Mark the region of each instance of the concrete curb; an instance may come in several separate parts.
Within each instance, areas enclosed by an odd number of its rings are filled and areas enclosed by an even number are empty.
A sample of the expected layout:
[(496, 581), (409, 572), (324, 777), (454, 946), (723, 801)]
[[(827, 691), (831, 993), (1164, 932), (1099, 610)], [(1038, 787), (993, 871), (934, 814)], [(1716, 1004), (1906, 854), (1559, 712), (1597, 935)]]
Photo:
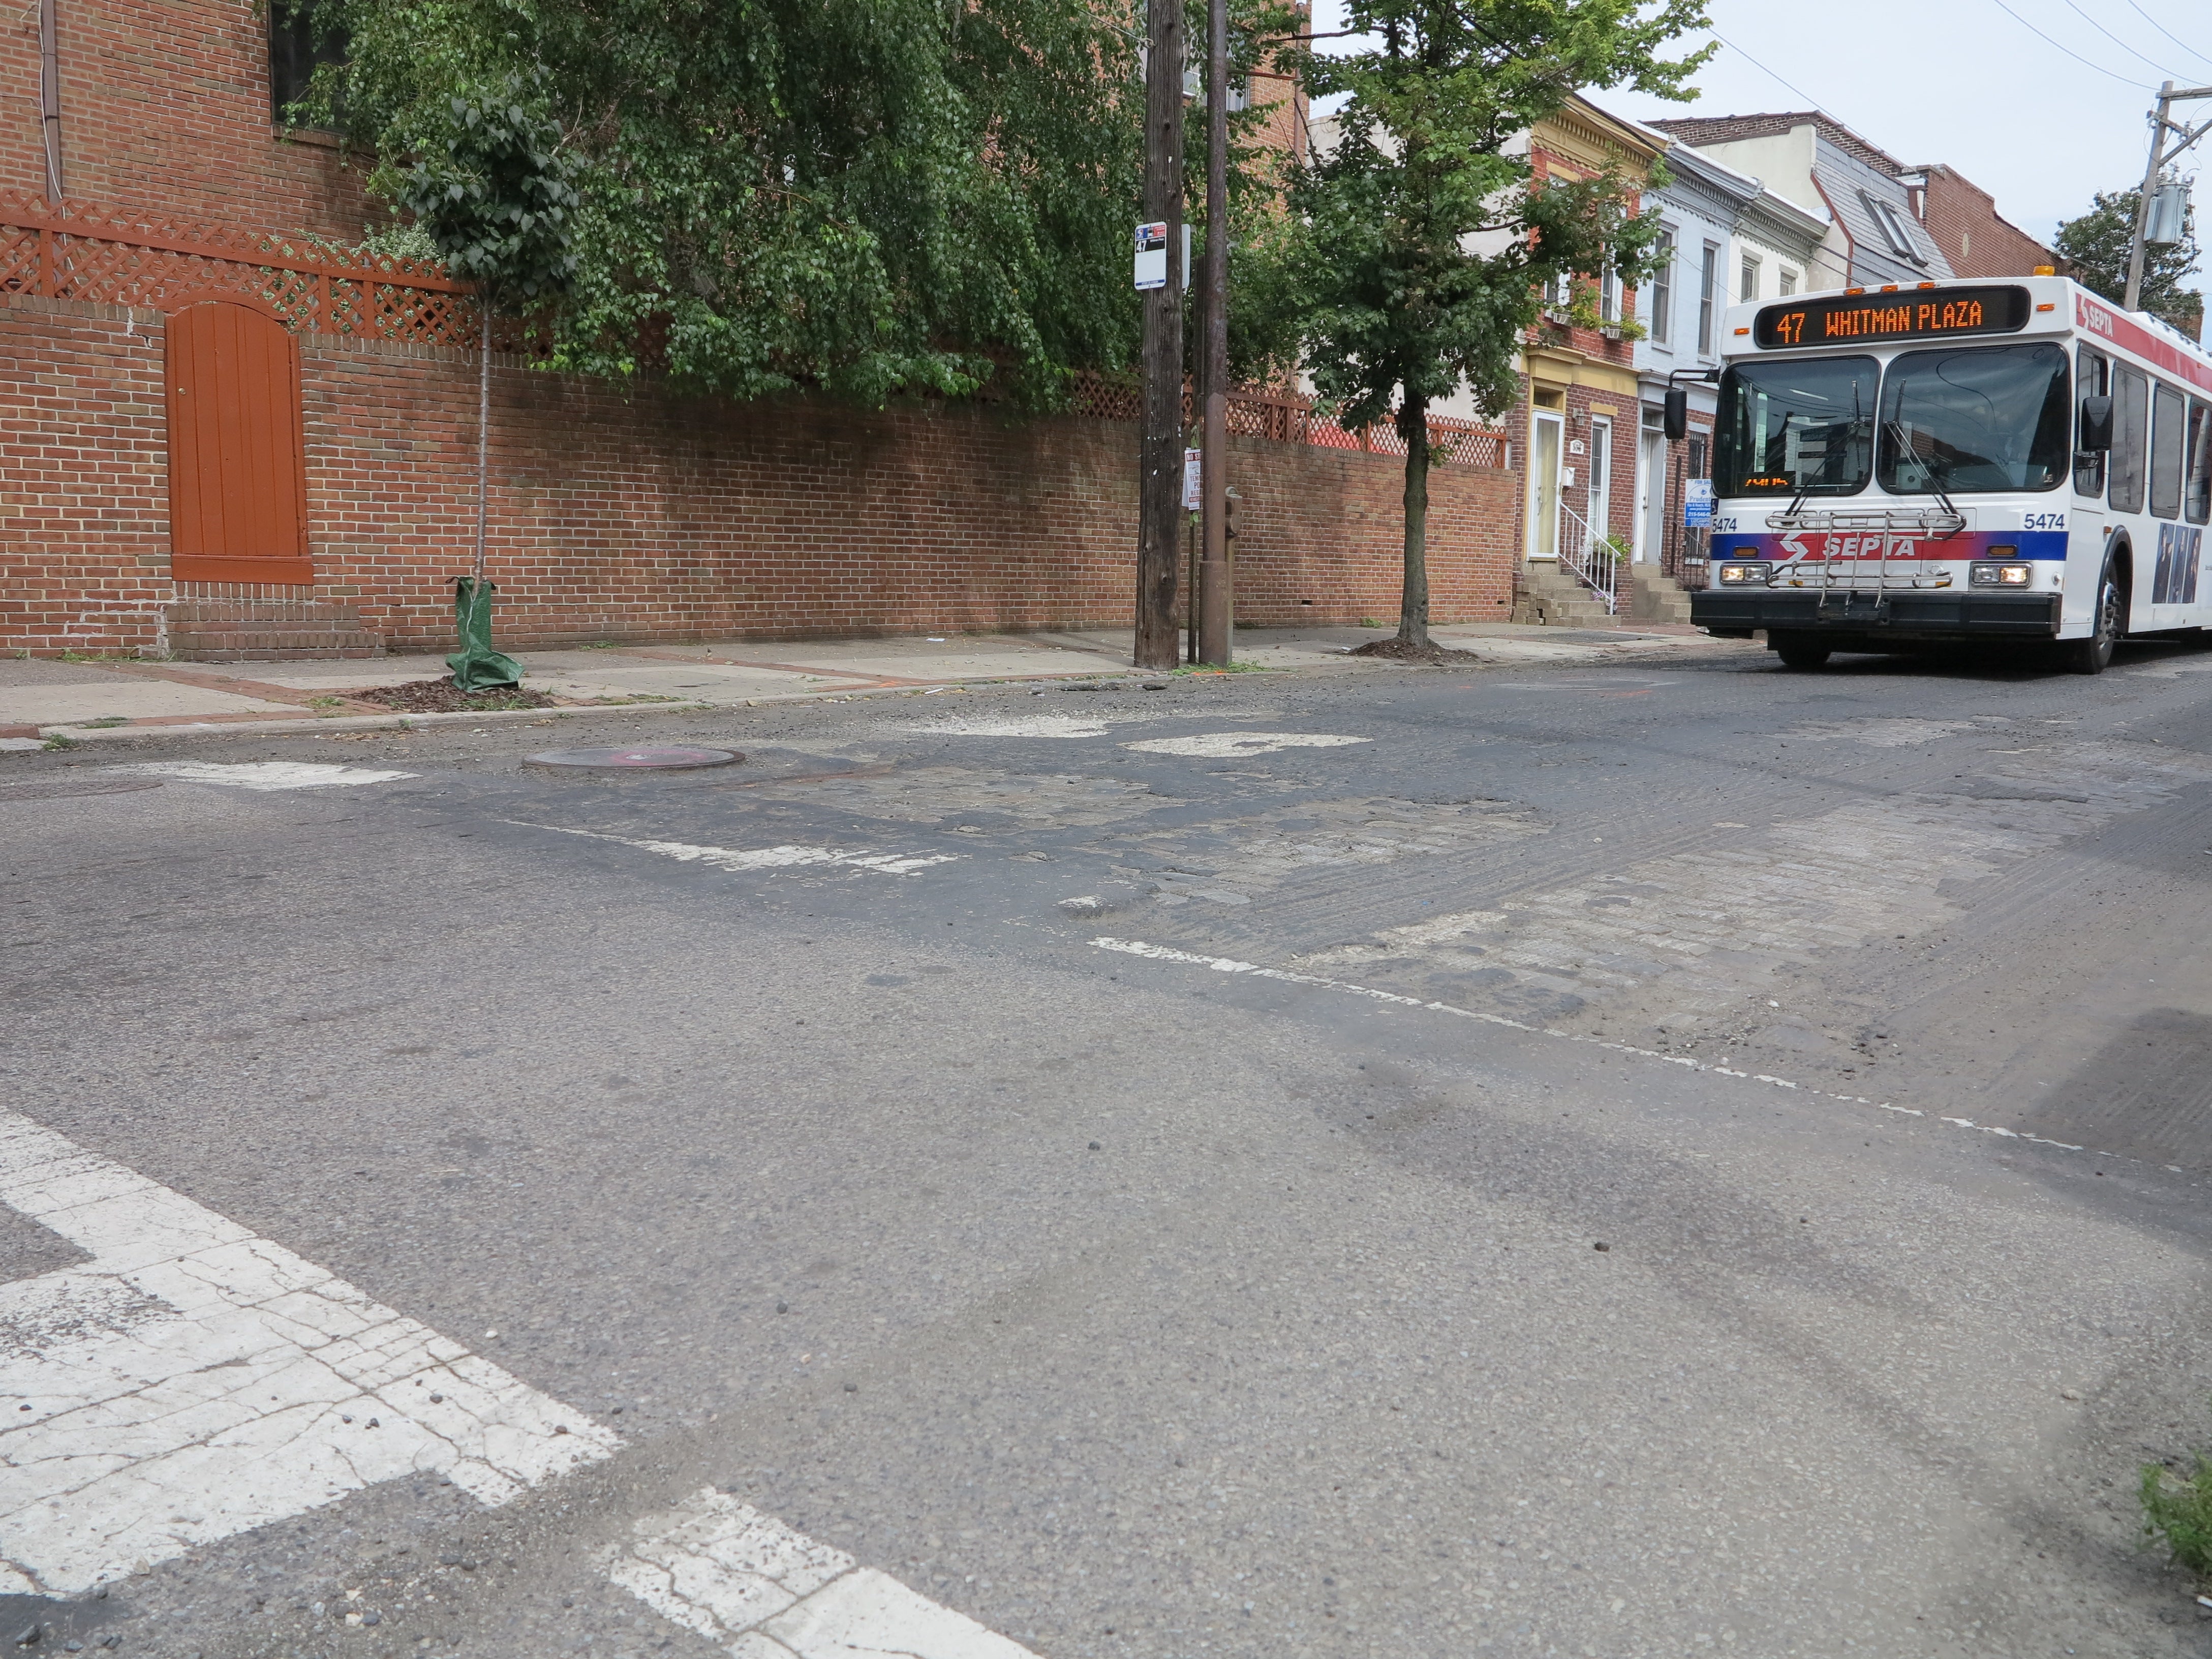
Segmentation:
[[(39, 739), (63, 738), (74, 745), (100, 743), (401, 731), (460, 725), (561, 720), (589, 716), (708, 713), (798, 702), (844, 702), (949, 694), (994, 686), (1106, 681), (1133, 683), (1158, 677), (1158, 672), (1103, 665), (1096, 671), (1060, 673), (987, 675), (968, 679), (868, 686), (828, 686), (764, 694), (727, 702), (695, 700), (566, 706), (514, 710), (220, 720), (179, 721), (175, 724), (94, 727), (62, 722), (35, 726)], [(1553, 642), (1570, 647), (1640, 641), (1658, 647), (1689, 643), (1689, 637), (1625, 631), (1612, 638), (1592, 639), (1589, 631)], [(1331, 653), (1313, 662), (1265, 665), (1265, 672), (1293, 675), (1338, 672), (1356, 666), (1341, 653)], [(1497, 655), (1473, 666), (1497, 669), (1551, 666), (1552, 662)], [(1608, 654), (1635, 658), (1654, 653), (1631, 648), (1626, 651), (1593, 653), (1593, 661)], [(1481, 652), (1484, 636), (1454, 642), (1454, 647)]]
[(259, 720), (224, 722), (202, 721), (160, 726), (88, 727), (65, 724), (40, 726), (39, 737), (47, 739), (58, 738), (76, 744), (183, 738), (195, 738), (396, 730), (464, 723), (474, 725), (620, 714), (692, 712), (720, 705), (687, 701), (680, 702), (489, 711)]
[(838, 702), (960, 692), (974, 687), (1058, 681), (1140, 678), (1139, 671), (1104, 669), (1097, 673), (991, 678), (931, 685), (836, 687), (768, 694), (731, 702), (691, 700), (495, 711), (256, 720), (232, 721), (191, 721), (161, 726), (89, 727), (65, 723), (38, 726), (40, 739), (61, 738), (74, 744), (121, 741), (283, 735), (316, 735), (385, 730), (401, 731), (441, 726), (563, 720), (583, 716), (732, 711), (788, 702)]

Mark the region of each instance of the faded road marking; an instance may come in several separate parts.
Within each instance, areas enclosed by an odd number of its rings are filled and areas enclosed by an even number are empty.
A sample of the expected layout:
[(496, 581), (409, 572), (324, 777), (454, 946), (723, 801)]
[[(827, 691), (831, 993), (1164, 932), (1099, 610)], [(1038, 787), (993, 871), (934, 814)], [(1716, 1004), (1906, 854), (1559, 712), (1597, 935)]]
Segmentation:
[(228, 763), (191, 761), (173, 761), (136, 763), (101, 769), (108, 772), (152, 775), (265, 791), (374, 784), (412, 778), (419, 775), (404, 771), (355, 768), (332, 763), (275, 762)]
[[(1866, 1106), (1901, 1115), (1929, 1117), (1922, 1109), (1820, 1089), (1774, 1075), (1750, 1073), (1613, 1041), (1537, 1025), (1503, 1016), (1304, 973), (1269, 968), (1233, 958), (1211, 957), (1144, 942), (1101, 937), (1090, 941), (1094, 947), (1152, 960), (1203, 967), (1214, 971), (1324, 989), (1381, 1002), (1443, 1014), (1681, 1067), (1691, 1071), (1758, 1082), (1808, 1096)], [(2078, 1152), (2091, 1149), (1965, 1118), (1936, 1115), (1936, 1121), (2062, 1151)], [(2126, 1156), (2096, 1152), (2099, 1157)]]
[(1311, 733), (1222, 732), (1129, 742), (1121, 746), (1134, 751), (1207, 758), (1232, 758), (1267, 754), (1295, 748), (1328, 748), (1369, 743), (1374, 740), (1366, 737)]
[(510, 824), (614, 842), (685, 862), (701, 862), (716, 869), (740, 872), (830, 866), (850, 867), (902, 877), (926, 867), (957, 861), (962, 855), (876, 853), (865, 850), (786, 845), (755, 849), (733, 849), (671, 842), (637, 839), (504, 819)]
[(611, 1552), (605, 1563), (609, 1578), (669, 1620), (718, 1643), (738, 1659), (1029, 1659), (1029, 1650), (959, 1613), (927, 1600), (884, 1573), (859, 1566), (850, 1555), (811, 1540), (708, 1486), (671, 1511), (635, 1522), (631, 1540)]
[[(895, 729), (917, 734), (951, 736), (1063, 738), (1090, 738), (1106, 735), (1112, 715), (1082, 715), (1046, 714), (1030, 717), (984, 718), (926, 723), (910, 722)], [(1122, 720), (1153, 718), (1150, 712), (1141, 714), (1120, 715)]]
[(760, 787), (802, 793), (812, 802), (861, 817), (908, 823), (966, 823), (978, 817), (1007, 817), (1029, 828), (1087, 827), (1115, 823), (1183, 803), (1154, 793), (1142, 781), (1055, 773), (1006, 774), (953, 766), (901, 767), (878, 775), (830, 775), (766, 781)]
[(609, 1455), (621, 1443), (611, 1432), (322, 1269), (169, 1189), (15, 1114), (0, 1112), (0, 1200), (87, 1252), (89, 1261), (0, 1286), (0, 1395), (10, 1399), (0, 1437), (0, 1590), (72, 1595), (206, 1543), (325, 1504), (377, 1481), (433, 1470), (492, 1506), (553, 1475)]

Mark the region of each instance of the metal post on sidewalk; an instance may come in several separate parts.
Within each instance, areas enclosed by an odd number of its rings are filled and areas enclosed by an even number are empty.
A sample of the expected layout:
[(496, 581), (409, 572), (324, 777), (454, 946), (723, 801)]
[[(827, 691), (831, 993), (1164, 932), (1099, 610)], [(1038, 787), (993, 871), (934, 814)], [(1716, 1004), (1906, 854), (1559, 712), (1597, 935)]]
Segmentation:
[(1147, 223), (1164, 224), (1166, 280), (1144, 295), (1142, 356), (1144, 387), (1140, 457), (1139, 528), (1133, 661), (1139, 667), (1170, 671), (1177, 665), (1178, 643), (1175, 611), (1182, 518), (1182, 290), (1174, 274), (1182, 239), (1183, 28), (1182, 0), (1151, 0), (1146, 8), (1147, 33), (1144, 212)]
[(1228, 392), (1226, 317), (1229, 235), (1226, 177), (1228, 73), (1226, 0), (1208, 0), (1206, 94), (1208, 132), (1204, 276), (1201, 471), (1202, 549), (1200, 568), (1200, 660), (1216, 666), (1230, 666), (1232, 650), (1231, 579), (1227, 551), (1227, 453), (1226, 409)]

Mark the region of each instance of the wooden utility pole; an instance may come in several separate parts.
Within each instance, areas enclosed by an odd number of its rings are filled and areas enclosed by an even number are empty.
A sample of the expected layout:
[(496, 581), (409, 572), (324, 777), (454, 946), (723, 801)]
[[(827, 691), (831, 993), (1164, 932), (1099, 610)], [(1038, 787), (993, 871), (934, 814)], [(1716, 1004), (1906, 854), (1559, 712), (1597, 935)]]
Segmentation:
[(1177, 665), (1178, 643), (1175, 617), (1181, 537), (1183, 458), (1182, 303), (1183, 45), (1182, 0), (1151, 0), (1146, 8), (1147, 40), (1144, 216), (1147, 222), (1166, 222), (1168, 281), (1144, 296), (1143, 333), (1144, 410), (1140, 445), (1140, 514), (1133, 661), (1138, 667), (1170, 671)]
[[(2170, 79), (2162, 84), (2152, 118), (2153, 137), (2131, 240), (2124, 301), (2125, 310), (2140, 310), (2141, 289), (2145, 271), (2148, 236), (2154, 196), (2160, 188), (2164, 165), (2193, 145), (2212, 128), (2212, 118), (2192, 127), (2172, 119), (2172, 105), (2212, 98), (2212, 87), (2178, 88)], [(2169, 131), (2178, 136), (2178, 141), (2169, 149), (2166, 141)]]
[(1204, 276), (1201, 471), (1202, 542), (1198, 596), (1200, 617), (1199, 660), (1224, 668), (1231, 663), (1232, 603), (1227, 550), (1227, 268), (1230, 238), (1227, 193), (1227, 0), (1208, 0), (1206, 99), (1208, 132)]
[(2154, 194), (2159, 185), (2170, 110), (2174, 88), (2170, 78), (2161, 85), (2154, 120), (2148, 162), (2140, 194), (2136, 223), (2132, 234), (2123, 307), (2132, 313), (2138, 308), (2145, 258), (2145, 238)]

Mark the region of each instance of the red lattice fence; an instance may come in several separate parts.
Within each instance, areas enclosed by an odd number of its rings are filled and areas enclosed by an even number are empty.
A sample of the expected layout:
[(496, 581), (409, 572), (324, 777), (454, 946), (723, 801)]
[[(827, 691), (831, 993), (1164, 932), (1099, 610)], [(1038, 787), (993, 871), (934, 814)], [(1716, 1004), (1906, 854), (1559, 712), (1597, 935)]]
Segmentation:
[[(1351, 431), (1316, 412), (1311, 400), (1291, 392), (1249, 392), (1232, 395), (1228, 401), (1228, 427), (1232, 434), (1402, 457), (1407, 445), (1392, 425), (1382, 424)], [(1428, 422), (1433, 463), (1502, 469), (1510, 465), (1510, 441), (1504, 431), (1453, 417), (1431, 416)], [(1142, 417), (1141, 387), (1094, 375), (1079, 376), (1073, 404), (1075, 412), (1104, 419), (1135, 421)], [(1186, 387), (1183, 414), (1187, 427), (1196, 419), (1193, 396)]]
[(54, 205), (21, 192), (0, 190), (0, 291), (155, 308), (198, 291), (237, 292), (266, 301), (294, 331), (369, 336), (406, 343), (458, 346), (474, 344), (479, 319), (470, 285), (450, 279), (434, 263), (367, 254), (304, 236), (207, 223), (153, 223), (84, 203)]
[[(0, 190), (0, 291), (156, 308), (188, 295), (212, 290), (241, 293), (264, 301), (294, 330), (465, 348), (475, 344), (479, 316), (471, 285), (449, 279), (434, 262), (368, 254), (302, 235), (208, 223), (152, 223), (85, 203), (52, 204), (24, 192)], [(1229, 400), (1229, 429), (1239, 436), (1401, 456), (1405, 442), (1388, 423), (1352, 432), (1315, 412), (1311, 400), (1294, 392), (1253, 391)], [(1438, 464), (1503, 469), (1510, 465), (1510, 444), (1503, 430), (1434, 415), (1428, 422), (1433, 457)], [(1098, 418), (1135, 422), (1142, 413), (1141, 388), (1092, 374), (1078, 378), (1073, 410)], [(524, 323), (502, 317), (495, 320), (495, 343), (510, 349), (524, 343)], [(1185, 391), (1185, 424), (1193, 420), (1192, 399)]]

